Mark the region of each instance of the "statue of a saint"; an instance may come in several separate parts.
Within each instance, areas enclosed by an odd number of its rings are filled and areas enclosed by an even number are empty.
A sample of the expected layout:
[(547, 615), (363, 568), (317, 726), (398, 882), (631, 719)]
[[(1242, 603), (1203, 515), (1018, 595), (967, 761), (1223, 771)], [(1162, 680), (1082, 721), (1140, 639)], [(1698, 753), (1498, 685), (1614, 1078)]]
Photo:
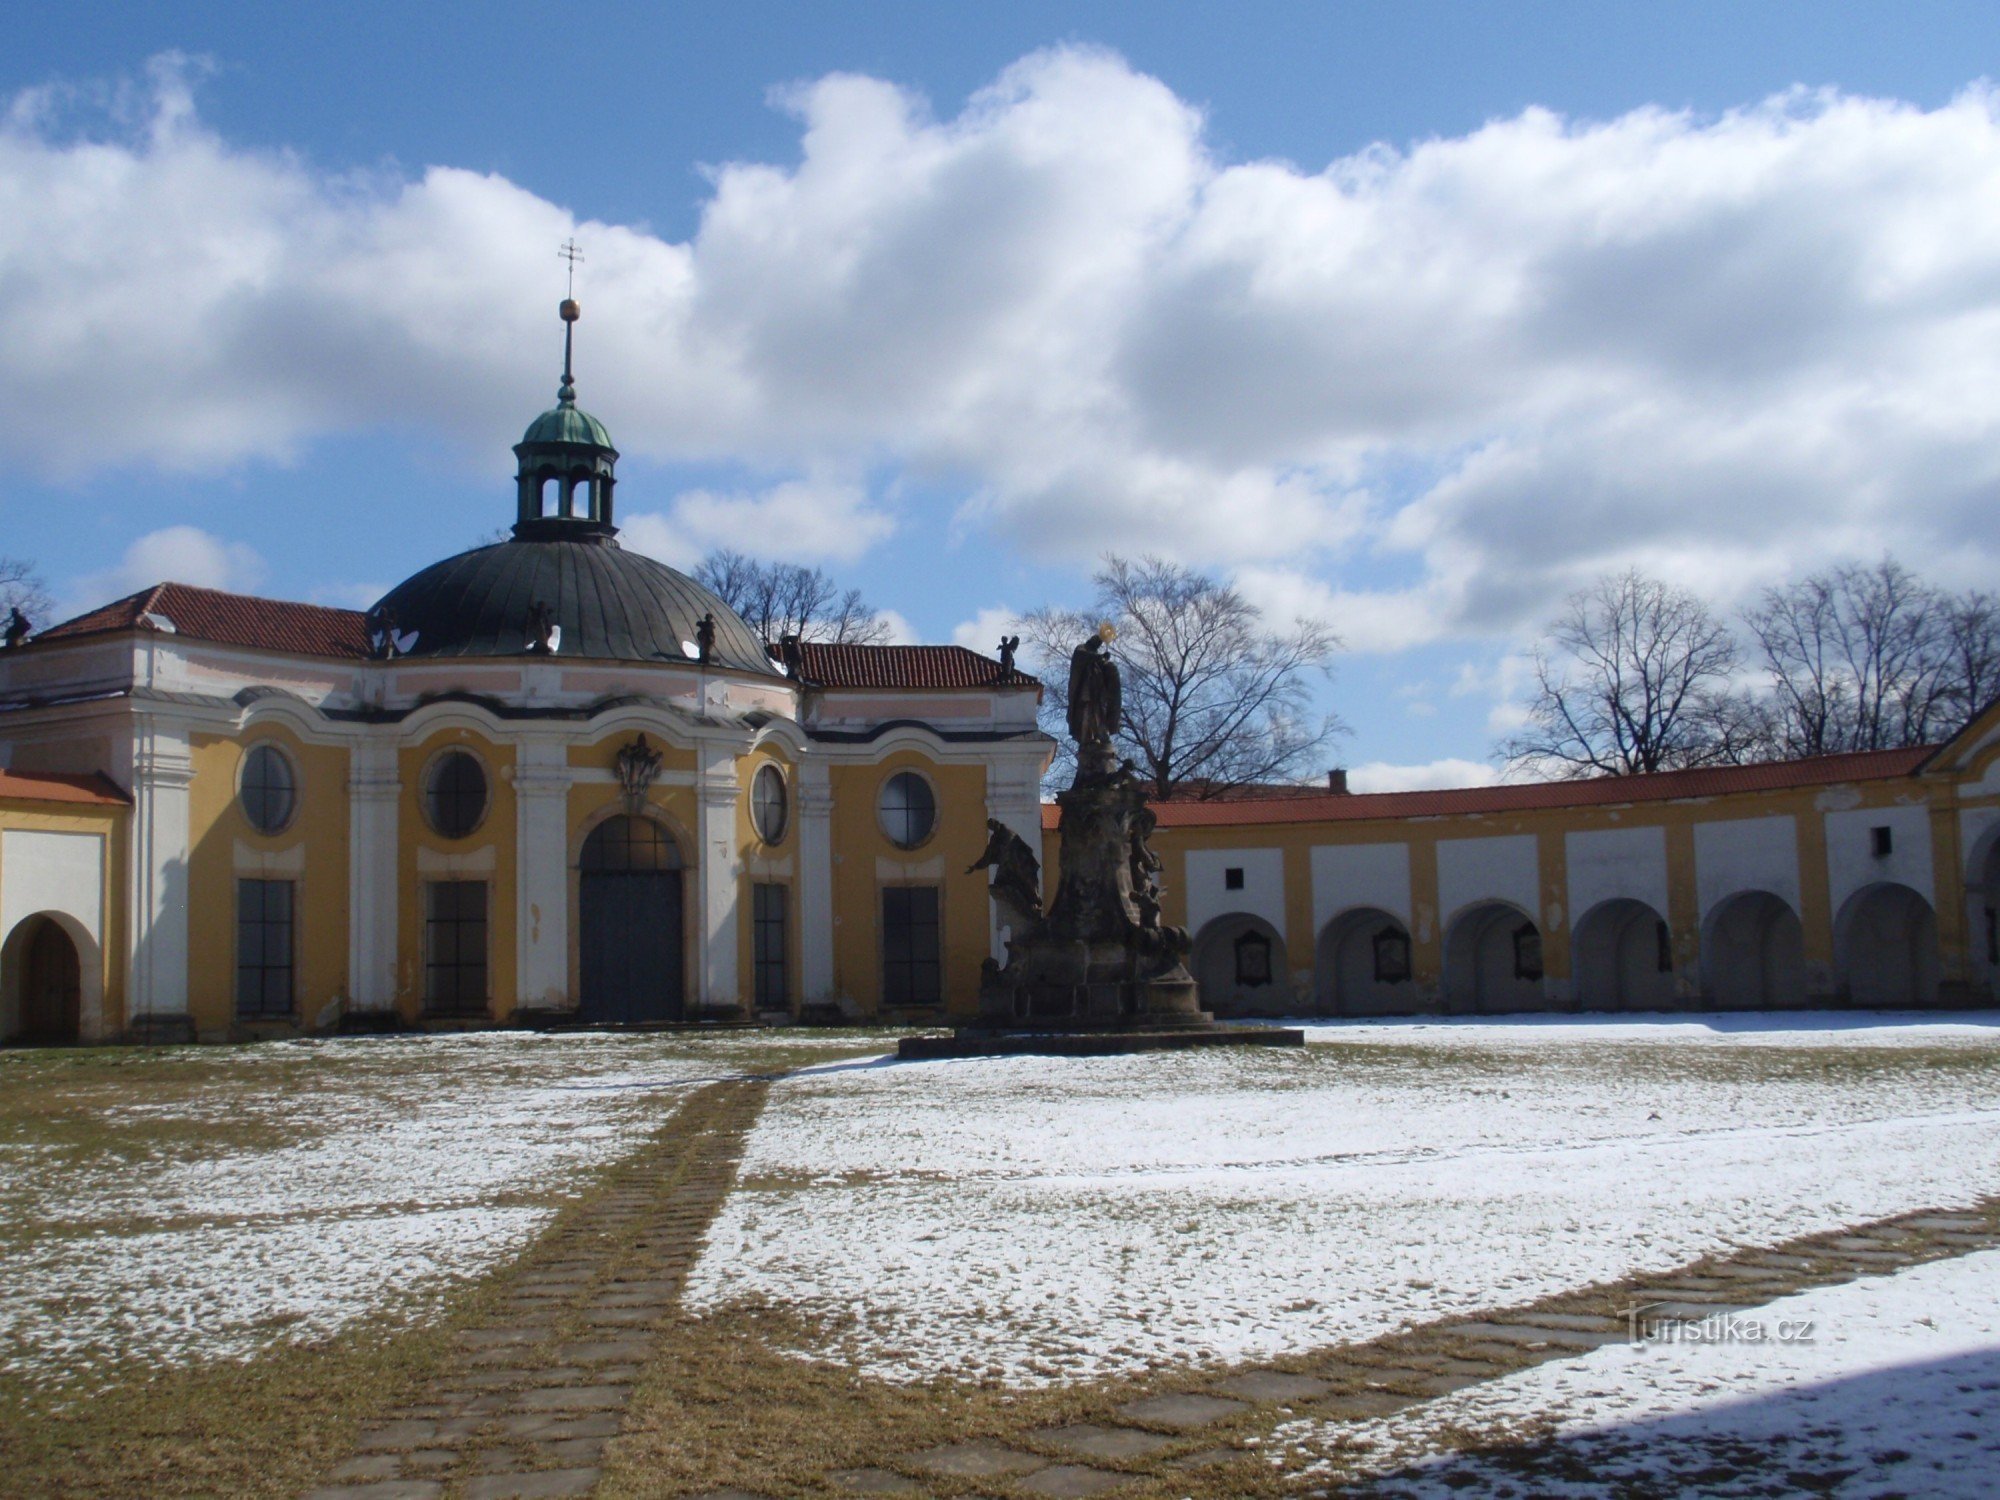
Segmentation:
[(1072, 652), (1068, 685), (1068, 729), (1077, 744), (1107, 743), (1122, 726), (1122, 691), (1117, 665), (1105, 649), (1112, 634), (1108, 624)]

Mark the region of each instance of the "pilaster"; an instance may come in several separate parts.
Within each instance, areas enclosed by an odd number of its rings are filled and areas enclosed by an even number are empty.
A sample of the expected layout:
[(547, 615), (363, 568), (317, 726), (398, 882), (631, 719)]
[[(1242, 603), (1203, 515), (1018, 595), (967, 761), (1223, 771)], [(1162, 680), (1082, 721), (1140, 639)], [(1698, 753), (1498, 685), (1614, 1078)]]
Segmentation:
[(833, 864), (831, 822), (833, 799), (829, 765), (809, 759), (802, 762), (798, 771), (800, 951), (803, 1001), (809, 1005), (832, 1002), (835, 985), (833, 914)]
[(393, 740), (366, 739), (354, 746), (350, 763), (349, 794), (350, 821), (349, 968), (350, 1003), (355, 1013), (386, 1014), (393, 1009), (396, 993), (398, 934), (398, 813), (400, 790), (397, 747)]
[(517, 1012), (568, 1009), (570, 968), (568, 854), (568, 799), (573, 777), (562, 738), (526, 738), (519, 744), (513, 778), (517, 816)]
[(192, 1040), (194, 1033), (188, 995), (190, 806), (193, 765), (187, 732), (142, 720), (134, 730), (132, 787), (131, 944), (129, 959), (130, 1029), (139, 1040)]
[(699, 924), (701, 989), (694, 1006), (698, 1014), (735, 1015), (744, 1009), (739, 975), (738, 922), (740, 874), (735, 825), (740, 794), (732, 751), (722, 750), (708, 754), (698, 785), (701, 850), (699, 869), (701, 920)]

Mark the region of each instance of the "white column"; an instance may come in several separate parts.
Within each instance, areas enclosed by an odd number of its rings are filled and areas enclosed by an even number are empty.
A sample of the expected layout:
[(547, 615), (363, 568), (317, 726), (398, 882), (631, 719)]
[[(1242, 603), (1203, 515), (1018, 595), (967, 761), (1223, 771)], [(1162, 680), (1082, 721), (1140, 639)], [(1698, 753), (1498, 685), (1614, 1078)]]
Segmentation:
[(732, 749), (708, 750), (699, 784), (701, 920), (700, 924), (702, 991), (696, 999), (696, 1011), (714, 1014), (738, 1011), (742, 1005), (737, 946), (740, 877), (735, 822), (739, 795)]
[(568, 793), (573, 780), (564, 740), (531, 738), (519, 744), (513, 780), (517, 811), (517, 940), (518, 1008), (524, 1011), (568, 1008), (570, 1001), (568, 842)]
[(833, 805), (829, 766), (825, 762), (808, 760), (800, 766), (798, 781), (800, 942), (803, 1002), (822, 1005), (834, 1001), (833, 876), (831, 817)]
[(128, 989), (130, 1028), (142, 1038), (190, 1038), (194, 1027), (188, 1010), (190, 796), (193, 769), (187, 733), (141, 719), (135, 728), (133, 746), (130, 964)]
[(398, 951), (398, 747), (393, 739), (370, 739), (355, 744), (350, 765), (350, 873), (350, 1002), (356, 1012), (384, 1013), (394, 1008)]
[[(1041, 761), (1018, 757), (988, 762), (986, 770), (986, 798), (987, 816), (1002, 823), (1020, 837), (1040, 860), (1043, 852), (1040, 794)], [(991, 943), (994, 959), (1005, 962), (1005, 948), (996, 905), (989, 900)], [(1045, 904), (1052, 893), (1045, 888), (1043, 894)]]

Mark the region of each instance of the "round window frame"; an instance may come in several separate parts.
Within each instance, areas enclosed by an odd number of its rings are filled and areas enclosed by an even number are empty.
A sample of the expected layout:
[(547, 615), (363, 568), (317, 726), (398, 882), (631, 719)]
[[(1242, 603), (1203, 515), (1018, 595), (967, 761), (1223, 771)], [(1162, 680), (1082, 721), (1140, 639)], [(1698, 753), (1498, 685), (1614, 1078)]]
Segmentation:
[[(235, 806), (252, 832), (261, 837), (272, 838), (280, 837), (291, 829), (298, 819), (302, 803), (302, 776), (297, 761), (288, 749), (274, 739), (258, 739), (247, 744), (236, 769)], [(269, 828), (261, 827), (252, 814), (244, 794), (248, 770), (252, 760), (257, 754), (265, 750), (277, 757), (291, 779), (290, 806), (284, 819)]]
[[(449, 745), (437, 751), (425, 763), (418, 777), (419, 812), (425, 828), (437, 837), (452, 842), (459, 842), (479, 834), (492, 813), (494, 802), (494, 774), (484, 757), (464, 745)], [(434, 817), (431, 802), (434, 779), (448, 759), (455, 755), (463, 755), (472, 760), (479, 769), (484, 783), (484, 797), (479, 817), (462, 833), (450, 833), (440, 826)]]
[[(891, 847), (901, 852), (908, 853), (923, 849), (936, 837), (943, 822), (942, 801), (935, 783), (930, 776), (913, 767), (905, 766), (891, 771), (878, 786), (875, 804), (878, 830)], [(932, 809), (930, 825), (921, 839), (907, 845), (898, 841), (890, 831), (887, 820), (887, 811), (884, 805), (887, 791), (897, 778), (904, 775), (910, 776), (925, 786), (931, 795)]]
[[(774, 762), (765, 761), (753, 772), (749, 799), (752, 830), (764, 846), (773, 848), (781, 846), (791, 831), (791, 812), (789, 784), (782, 768)], [(758, 789), (768, 777), (777, 784), (778, 792), (778, 827), (775, 835), (764, 828), (759, 817), (757, 798)]]

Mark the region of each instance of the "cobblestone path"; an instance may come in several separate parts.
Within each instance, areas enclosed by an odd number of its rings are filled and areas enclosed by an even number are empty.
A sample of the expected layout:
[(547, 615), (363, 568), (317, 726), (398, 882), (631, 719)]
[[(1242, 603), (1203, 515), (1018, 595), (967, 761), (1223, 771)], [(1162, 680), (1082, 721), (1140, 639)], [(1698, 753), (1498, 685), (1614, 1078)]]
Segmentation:
[[(1649, 1318), (1702, 1318), (1752, 1309), (1789, 1294), (2000, 1246), (2000, 1198), (1971, 1209), (1921, 1212), (1708, 1259), (1672, 1273), (1565, 1293), (1469, 1319), (1443, 1320), (1379, 1339), (1203, 1378), (1191, 1375), (1107, 1396), (1102, 1410), (1060, 1427), (1018, 1430), (922, 1451), (886, 1455), (871, 1466), (828, 1471), (820, 1480), (820, 1494), (1076, 1497), (1115, 1495), (1121, 1500), (1185, 1494), (1196, 1470), (1207, 1494), (1269, 1494), (1280, 1481), (1260, 1445), (1277, 1424), (1301, 1418), (1338, 1422), (1378, 1417), (1544, 1361), (1570, 1358), (1630, 1336), (1626, 1309), (1643, 1304)], [(717, 1491), (709, 1500), (762, 1500), (739, 1491)], [(1339, 1488), (1320, 1478), (1315, 1489)]]
[[(1919, 1212), (1711, 1258), (1659, 1275), (1568, 1291), (1531, 1303), (1431, 1323), (1371, 1341), (1221, 1372), (1191, 1372), (1099, 1387), (1094, 1406), (1060, 1426), (990, 1427), (966, 1440), (918, 1451), (884, 1452), (865, 1465), (827, 1469), (793, 1495), (1146, 1499), (1187, 1493), (1270, 1494), (1283, 1483), (1261, 1446), (1281, 1421), (1366, 1421), (1541, 1362), (1569, 1358), (1630, 1336), (1627, 1310), (1639, 1304), (1655, 1319), (1745, 1312), (1790, 1294), (2000, 1246), (2000, 1197), (1969, 1208)], [(717, 1081), (694, 1092), (650, 1146), (618, 1169), (585, 1210), (562, 1222), (510, 1278), (487, 1316), (458, 1334), (458, 1355), (421, 1397), (364, 1432), (355, 1451), (306, 1500), (511, 1500), (592, 1494), (628, 1402), (733, 1180), (770, 1080)], [(699, 1500), (770, 1500), (747, 1490), (706, 1490)]]
[(770, 1087), (767, 1079), (713, 1082), (692, 1092), (647, 1148), (619, 1167), (583, 1210), (559, 1222), (517, 1269), (486, 1316), (460, 1332), (456, 1357), (418, 1398), (362, 1433), (353, 1456), (340, 1463), (307, 1500), (515, 1500), (589, 1494), (599, 1479), (605, 1446), (618, 1430), (627, 1400), (655, 1345), (655, 1325), (677, 1301), (713, 1217), (728, 1195), (747, 1137)]

